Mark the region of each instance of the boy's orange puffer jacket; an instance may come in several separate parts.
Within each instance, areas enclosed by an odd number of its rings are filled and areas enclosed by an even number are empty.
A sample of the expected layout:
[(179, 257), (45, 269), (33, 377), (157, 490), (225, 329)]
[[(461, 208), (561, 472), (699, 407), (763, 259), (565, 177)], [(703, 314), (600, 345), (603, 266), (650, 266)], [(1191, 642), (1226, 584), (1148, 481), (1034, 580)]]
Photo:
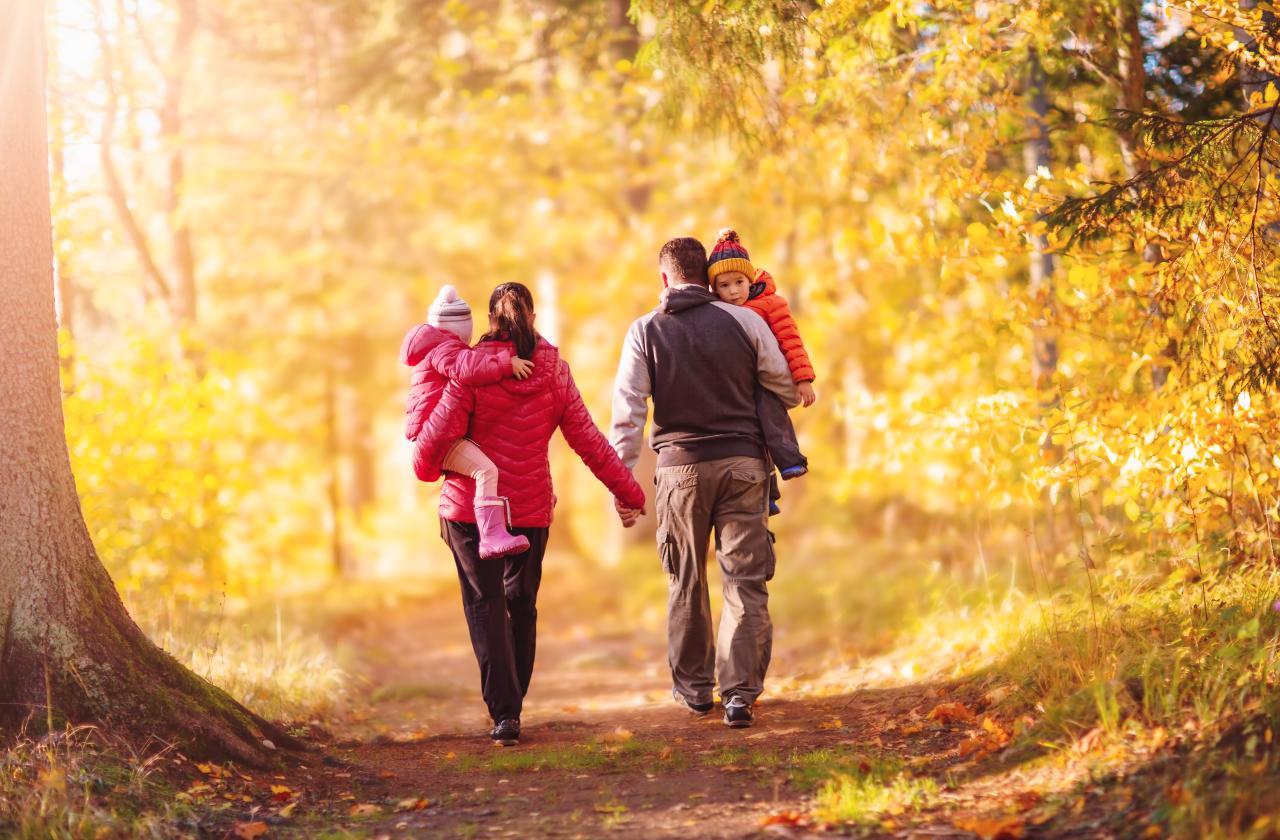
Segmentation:
[(744, 304), (757, 312), (763, 317), (776, 338), (790, 368), (794, 381), (798, 383), (815, 381), (816, 375), (787, 302), (783, 297), (777, 294), (775, 284), (770, 274), (763, 269), (757, 272), (756, 281), (752, 285), (753, 292), (763, 282), (763, 289)]

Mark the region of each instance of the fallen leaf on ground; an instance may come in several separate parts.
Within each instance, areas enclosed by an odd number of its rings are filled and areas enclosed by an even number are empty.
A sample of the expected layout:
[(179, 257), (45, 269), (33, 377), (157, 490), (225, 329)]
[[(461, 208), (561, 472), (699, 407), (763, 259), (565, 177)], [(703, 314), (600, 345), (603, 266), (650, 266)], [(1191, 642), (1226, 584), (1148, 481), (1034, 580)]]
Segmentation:
[(396, 778), (397, 774), (391, 771), (380, 771), (378, 774), (378, 778), (383, 779), (392, 779)]
[(281, 808), (278, 812), (278, 816), (284, 819), (288, 819), (292, 817), (294, 811), (297, 805), (297, 801), (293, 801)]
[(818, 730), (832, 730), (841, 728), (843, 724), (840, 718), (832, 718), (818, 725)]
[(427, 809), (430, 805), (430, 801), (424, 798), (409, 798), (401, 800), (397, 804), (397, 811), (419, 811)]
[(977, 834), (981, 840), (1019, 840), (1024, 837), (1025, 826), (1021, 817), (1011, 816), (994, 818), (962, 818), (954, 821), (955, 827)]
[(282, 803), (290, 800), (293, 796), (293, 791), (288, 787), (284, 785), (271, 785), (270, 788), (273, 801)]
[(974, 720), (974, 715), (964, 704), (957, 702), (941, 703), (928, 713), (927, 718), (944, 724), (954, 722), (969, 722)]
[(252, 822), (236, 822), (231, 833), (240, 840), (253, 840), (264, 835), (268, 832), (268, 827), (265, 822), (257, 821)]
[(673, 753), (671, 746), (666, 746), (661, 749), (659, 753), (659, 758), (662, 760), (670, 759)]
[(777, 826), (781, 826), (802, 827), (810, 824), (810, 820), (808, 816), (802, 813), (791, 811), (784, 811), (767, 815), (761, 818), (758, 823), (760, 827)]
[(984, 699), (988, 705), (997, 705), (1010, 696), (1013, 691), (1013, 686), (1005, 685), (993, 689), (989, 691), (984, 695)]
[(1039, 792), (1032, 790), (1029, 790), (1018, 793), (1015, 799), (1017, 805), (1020, 810), (1029, 810), (1039, 805), (1043, 800), (1043, 796)]
[(635, 735), (632, 731), (620, 725), (612, 732), (602, 737), (602, 740), (617, 743), (624, 743), (631, 740)]
[(381, 809), (378, 805), (369, 803), (362, 803), (351, 806), (348, 812), (350, 816), (367, 816), (380, 813)]
[(1097, 727), (1090, 730), (1086, 733), (1073, 745), (1073, 749), (1078, 753), (1082, 754), (1087, 753), (1096, 746), (1103, 736), (1103, 730)]

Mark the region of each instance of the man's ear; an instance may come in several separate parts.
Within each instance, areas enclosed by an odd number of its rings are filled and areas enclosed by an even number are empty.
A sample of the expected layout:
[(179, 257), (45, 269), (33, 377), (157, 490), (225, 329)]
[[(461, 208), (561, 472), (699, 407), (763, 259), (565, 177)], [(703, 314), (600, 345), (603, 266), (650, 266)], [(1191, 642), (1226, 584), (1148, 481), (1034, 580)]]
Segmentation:
[(664, 271), (660, 272), (663, 285), (664, 289), (669, 287), (669, 279), (667, 273)]

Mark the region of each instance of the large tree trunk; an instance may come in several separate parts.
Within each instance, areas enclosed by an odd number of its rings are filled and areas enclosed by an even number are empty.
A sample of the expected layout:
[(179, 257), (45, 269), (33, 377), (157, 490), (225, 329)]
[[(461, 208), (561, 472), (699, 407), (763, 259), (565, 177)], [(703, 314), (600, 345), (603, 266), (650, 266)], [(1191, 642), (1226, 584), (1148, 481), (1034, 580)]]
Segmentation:
[(226, 756), (261, 765), (269, 758), (266, 738), (278, 745), (299, 746), (297, 742), (179, 664), (147, 639), (127, 613), (111, 579), (96, 554), (82, 516), (64, 436), (54, 313), (47, 125), (45, 107), (43, 3), (39, 0), (12, 0), (0, 18), (0, 176), (0, 335), (0, 530), (0, 719), (14, 724), (30, 716), (37, 724), (88, 721), (107, 723), (117, 730), (164, 738), (195, 754)]

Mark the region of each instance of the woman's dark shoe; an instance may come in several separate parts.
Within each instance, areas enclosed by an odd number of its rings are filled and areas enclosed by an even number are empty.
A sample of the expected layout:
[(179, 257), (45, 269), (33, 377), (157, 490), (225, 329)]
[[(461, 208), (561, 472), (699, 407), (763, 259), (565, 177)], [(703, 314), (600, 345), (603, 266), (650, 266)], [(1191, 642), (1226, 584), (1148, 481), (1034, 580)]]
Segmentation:
[(746, 728), (752, 725), (753, 716), (751, 708), (743, 699), (735, 695), (729, 698), (725, 704), (724, 724), (731, 728)]
[(783, 480), (791, 480), (805, 475), (808, 471), (807, 464), (798, 464), (780, 470), (780, 475)]
[(513, 746), (519, 744), (520, 732), (520, 723), (518, 719), (501, 720), (490, 732), (489, 736), (494, 742), (503, 746)]

